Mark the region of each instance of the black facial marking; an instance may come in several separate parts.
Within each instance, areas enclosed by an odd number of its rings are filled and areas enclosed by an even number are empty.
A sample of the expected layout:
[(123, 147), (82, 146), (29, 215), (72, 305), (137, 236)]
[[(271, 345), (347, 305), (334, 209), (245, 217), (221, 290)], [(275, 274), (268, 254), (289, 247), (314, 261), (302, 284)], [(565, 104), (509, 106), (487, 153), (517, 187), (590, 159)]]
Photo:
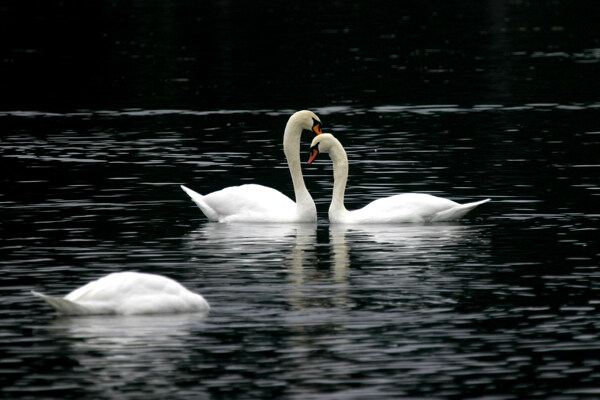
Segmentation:
[(318, 130), (322, 132), (322, 123), (316, 119), (314, 117), (313, 119), (313, 124), (312, 128), (314, 132), (315, 131), (315, 127), (318, 127)]

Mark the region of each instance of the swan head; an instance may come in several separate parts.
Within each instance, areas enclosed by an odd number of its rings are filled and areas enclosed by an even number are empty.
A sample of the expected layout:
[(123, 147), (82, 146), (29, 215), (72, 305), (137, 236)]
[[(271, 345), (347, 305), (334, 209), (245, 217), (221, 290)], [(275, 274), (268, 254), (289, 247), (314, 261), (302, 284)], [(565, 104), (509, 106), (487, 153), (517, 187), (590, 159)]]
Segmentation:
[(316, 114), (311, 111), (307, 110), (303, 110), (297, 112), (291, 116), (288, 122), (288, 126), (292, 124), (298, 126), (303, 130), (309, 130), (318, 135), (322, 134), (322, 123), (320, 119)]
[(310, 150), (310, 154), (308, 164), (311, 164), (320, 152), (329, 153), (333, 147), (341, 147), (341, 143), (331, 134), (327, 133), (322, 133), (317, 136), (312, 140)]

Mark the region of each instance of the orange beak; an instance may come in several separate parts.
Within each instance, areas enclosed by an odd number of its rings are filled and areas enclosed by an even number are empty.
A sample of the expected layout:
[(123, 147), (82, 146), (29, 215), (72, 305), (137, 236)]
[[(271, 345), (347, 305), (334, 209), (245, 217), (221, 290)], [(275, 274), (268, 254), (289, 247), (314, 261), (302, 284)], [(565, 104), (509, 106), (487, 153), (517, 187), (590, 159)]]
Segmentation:
[(308, 164), (311, 164), (317, 156), (319, 153), (318, 149), (315, 147), (314, 147), (310, 149), (310, 156), (308, 160)]
[(315, 121), (313, 126), (312, 129), (315, 134), (318, 135), (322, 134), (322, 127), (320, 122)]

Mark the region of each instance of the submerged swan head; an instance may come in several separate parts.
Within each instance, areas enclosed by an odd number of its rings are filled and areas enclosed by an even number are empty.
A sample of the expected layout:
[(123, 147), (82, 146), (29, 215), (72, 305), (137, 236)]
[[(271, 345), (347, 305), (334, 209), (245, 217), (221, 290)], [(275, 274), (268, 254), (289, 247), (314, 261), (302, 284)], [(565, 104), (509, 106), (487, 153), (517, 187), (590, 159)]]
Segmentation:
[(311, 111), (307, 110), (303, 110), (297, 112), (290, 117), (287, 124), (286, 129), (291, 128), (301, 128), (301, 130), (309, 130), (318, 135), (322, 134), (322, 125), (321, 121), (317, 115)]

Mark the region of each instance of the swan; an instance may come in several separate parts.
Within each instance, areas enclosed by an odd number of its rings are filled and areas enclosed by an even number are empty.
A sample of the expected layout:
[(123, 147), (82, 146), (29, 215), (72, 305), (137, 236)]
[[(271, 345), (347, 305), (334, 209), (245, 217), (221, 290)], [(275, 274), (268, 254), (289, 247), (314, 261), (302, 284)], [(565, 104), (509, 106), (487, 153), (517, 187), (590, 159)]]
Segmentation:
[(102, 314), (121, 315), (150, 314), (164, 314), (198, 312), (208, 312), (210, 307), (207, 301), (200, 295), (189, 291), (176, 281), (160, 275), (134, 272), (121, 272), (110, 274), (87, 284), (73, 291), (62, 298), (49, 296), (33, 291), (31, 293), (45, 301), (62, 314), (69, 315), (98, 315)]
[(285, 128), (283, 140), (284, 151), (291, 175), (296, 202), (280, 192), (272, 188), (256, 184), (250, 184), (228, 187), (206, 195), (202, 195), (182, 185), (181, 188), (188, 194), (210, 221), (227, 222), (291, 223), (296, 222), (313, 222), (317, 220), (316, 206), (305, 185), (300, 164), (300, 138), (303, 130), (311, 130), (316, 134), (322, 134), (321, 121), (313, 112), (306, 110), (296, 112), (290, 117)]
[(412, 193), (401, 194), (376, 200), (358, 210), (348, 211), (344, 205), (344, 197), (348, 174), (348, 160), (347, 155), (342, 145), (333, 135), (324, 133), (314, 138), (311, 144), (309, 161), (310, 165), (320, 152), (328, 153), (333, 163), (334, 181), (332, 200), (329, 209), (329, 219), (331, 223), (358, 224), (416, 223), (447, 221), (459, 219), (478, 205), (488, 202), (490, 199), (483, 200), (462, 205), (447, 199), (426, 194)]

